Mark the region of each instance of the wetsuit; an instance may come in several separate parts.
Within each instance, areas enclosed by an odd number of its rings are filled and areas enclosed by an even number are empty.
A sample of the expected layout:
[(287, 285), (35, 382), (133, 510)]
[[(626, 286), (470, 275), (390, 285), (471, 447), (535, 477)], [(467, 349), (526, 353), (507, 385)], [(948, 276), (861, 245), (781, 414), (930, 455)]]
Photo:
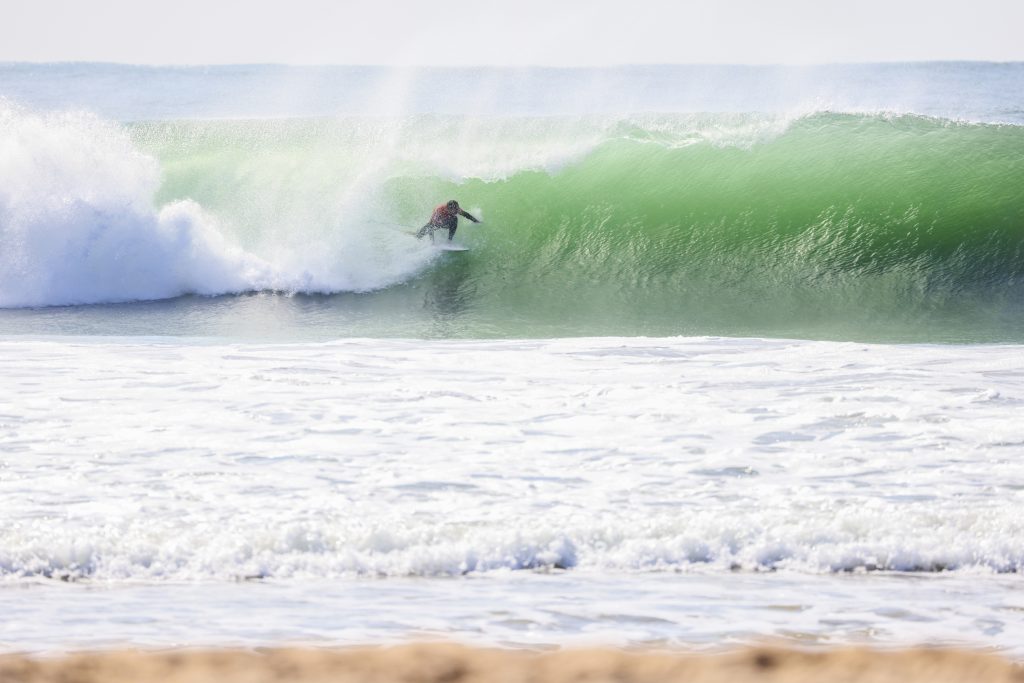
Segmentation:
[(433, 230), (442, 229), (448, 230), (448, 239), (452, 240), (457, 229), (458, 217), (460, 215), (476, 223), (480, 223), (477, 219), (460, 208), (456, 210), (449, 209), (445, 203), (436, 207), (428, 223), (421, 228), (416, 234), (417, 239), (429, 234), (433, 241)]

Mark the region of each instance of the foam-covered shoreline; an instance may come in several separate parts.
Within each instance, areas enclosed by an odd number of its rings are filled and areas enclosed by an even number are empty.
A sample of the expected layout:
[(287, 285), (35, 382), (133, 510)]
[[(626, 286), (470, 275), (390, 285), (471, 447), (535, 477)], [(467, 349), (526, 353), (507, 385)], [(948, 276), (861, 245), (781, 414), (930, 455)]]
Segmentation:
[(999, 657), (979, 652), (923, 649), (884, 651), (850, 648), (819, 653), (759, 647), (712, 655), (697, 655), (674, 652), (630, 652), (618, 650), (566, 650), (541, 654), (518, 651), (479, 649), (440, 643), (407, 645), (393, 648), (339, 650), (295, 649), (146, 652), (102, 652), (77, 654), (57, 659), (41, 659), (15, 655), (0, 657), (0, 680), (10, 683), (47, 683), (59, 681), (118, 683), (194, 683), (243, 681), (247, 683), (343, 681), (406, 681), (411, 683), (504, 682), (559, 683), (565, 681), (669, 682), (824, 681), (871, 683), (893, 682), (1024, 681), (1024, 668)]
[[(444, 577), (512, 570), (574, 569), (594, 572), (788, 570), (814, 574), (858, 571), (1019, 573), (1024, 565), (1018, 490), (1003, 485), (1019, 478), (1020, 464), (1006, 457), (1019, 441), (1012, 416), (1020, 404), (1021, 347), (910, 347), (757, 340), (607, 338), (586, 340), (446, 342), (368, 340), (292, 345), (198, 345), (2, 342), (4, 374), (13, 381), (0, 392), (6, 429), (0, 447), (46, 453), (46, 458), (11, 461), (4, 475), (13, 484), (4, 501), (11, 526), (0, 531), (0, 580), (217, 581), (256, 578)], [(68, 467), (89, 469), (90, 496), (66, 479)], [(51, 499), (63, 507), (57, 518), (45, 506)]]

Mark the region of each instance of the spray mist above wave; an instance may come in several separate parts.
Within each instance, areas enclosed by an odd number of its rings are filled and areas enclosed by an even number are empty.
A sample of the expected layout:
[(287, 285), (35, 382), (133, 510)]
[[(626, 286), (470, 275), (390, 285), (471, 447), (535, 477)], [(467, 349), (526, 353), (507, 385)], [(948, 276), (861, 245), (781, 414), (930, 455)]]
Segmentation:
[[(302, 245), (304, 253), (264, 249), (276, 259), (245, 249), (229, 238), (226, 224), (189, 197), (158, 204), (156, 198), (163, 179), (160, 161), (140, 150), (122, 127), (85, 113), (35, 114), (6, 103), (0, 106), (0, 307), (20, 307), (162, 299), (188, 294), (213, 295), (253, 291), (326, 292), (375, 289), (406, 277), (429, 260), (429, 255), (393, 240), (375, 249), (356, 239)], [(373, 267), (358, 267), (369, 260)]]
[(395, 117), (427, 114), (489, 116), (631, 115), (640, 112), (767, 112), (776, 114), (808, 109), (808, 102), (818, 109), (865, 113), (891, 111), (981, 122), (1024, 122), (1024, 63), (937, 62), (933, 63), (849, 64), (810, 66), (673, 65), (582, 68), (435, 68), (344, 66), (221, 65), (162, 67), (116, 64), (0, 64), (0, 92), (30, 106), (60, 109), (85, 108), (121, 122), (220, 118), (337, 117), (365, 115)]

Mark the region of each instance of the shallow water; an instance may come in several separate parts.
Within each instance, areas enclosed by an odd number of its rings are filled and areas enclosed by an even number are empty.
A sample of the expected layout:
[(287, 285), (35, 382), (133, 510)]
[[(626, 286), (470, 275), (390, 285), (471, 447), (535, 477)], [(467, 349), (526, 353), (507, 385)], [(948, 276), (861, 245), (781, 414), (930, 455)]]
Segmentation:
[(1015, 660), (1023, 659), (1020, 583), (1017, 577), (871, 575), (735, 574), (724, 577), (699, 573), (603, 575), (555, 573), (503, 573), (448, 579), (397, 579), (379, 580), (106, 586), (62, 584), (0, 589), (0, 605), (6, 617), (0, 624), (0, 649), (49, 655), (84, 649), (227, 646), (248, 647), (288, 644), (331, 646), (395, 644), (412, 640), (452, 640), (476, 645), (537, 649), (603, 645), (717, 652), (738, 645), (771, 643), (810, 648), (855, 645), (889, 648), (923, 645), (961, 646), (996, 651)]

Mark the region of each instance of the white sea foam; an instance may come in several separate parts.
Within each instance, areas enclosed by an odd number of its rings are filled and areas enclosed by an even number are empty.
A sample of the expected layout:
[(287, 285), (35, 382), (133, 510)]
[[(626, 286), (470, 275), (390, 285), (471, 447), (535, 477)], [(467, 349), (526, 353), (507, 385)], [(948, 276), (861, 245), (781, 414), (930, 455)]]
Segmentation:
[(263, 290), (318, 292), (373, 290), (406, 278), (435, 255), (396, 233), (368, 241), (356, 223), (338, 232), (327, 242), (306, 239), (297, 252), (293, 244), (264, 244), (264, 256), (243, 249), (227, 238), (221, 221), (189, 198), (158, 206), (153, 201), (162, 179), (158, 161), (138, 150), (122, 127), (83, 113), (37, 114), (0, 102), (0, 308), (161, 299), (192, 293), (210, 295)]
[(776, 570), (817, 573), (869, 570), (1019, 572), (1024, 566), (1022, 443), (1015, 418), (1024, 403), (1024, 355), (1020, 346), (898, 347), (784, 341), (604, 339), (508, 342), (349, 341), (328, 344), (243, 346), (4, 341), (0, 355), (0, 463), (6, 524), (0, 531), (0, 577), (14, 583), (52, 577), (111, 582), (269, 578), (281, 580), (370, 576), (442, 576), (544, 568), (591, 574), (679, 571), (718, 572)]
[(157, 210), (150, 202), (160, 180), (158, 163), (136, 151), (117, 127), (87, 115), (71, 114), (36, 116), (9, 107), (0, 110), (0, 278), (0, 306), (23, 306), (169, 297), (189, 292), (208, 294), (246, 290), (271, 277), (268, 264), (225, 243), (210, 218), (194, 202), (180, 201)]

